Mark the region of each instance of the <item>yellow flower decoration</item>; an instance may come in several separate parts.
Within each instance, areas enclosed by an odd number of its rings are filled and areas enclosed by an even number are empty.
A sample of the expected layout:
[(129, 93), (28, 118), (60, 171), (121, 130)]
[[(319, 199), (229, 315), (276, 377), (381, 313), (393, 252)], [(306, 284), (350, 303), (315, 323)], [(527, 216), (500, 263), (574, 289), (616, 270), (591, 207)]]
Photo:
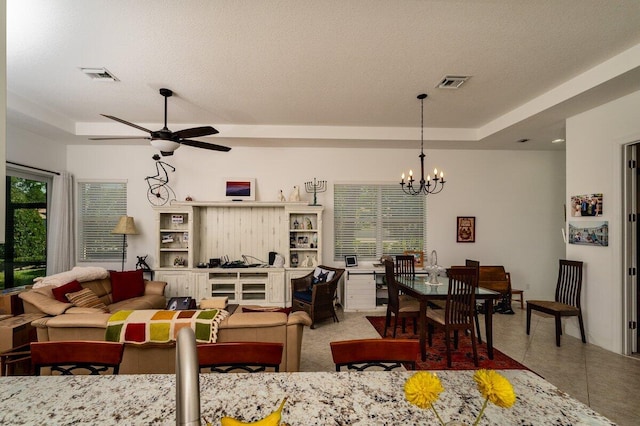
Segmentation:
[(423, 409), (431, 407), (434, 402), (438, 399), (440, 393), (444, 391), (444, 390), (439, 379), (435, 374), (425, 371), (421, 371), (416, 373), (405, 382), (404, 390), (407, 401)]
[(503, 408), (509, 408), (515, 403), (516, 397), (515, 393), (511, 384), (506, 378), (495, 371), (491, 370), (479, 369), (474, 375), (474, 381), (478, 384), (478, 389), (484, 397), (496, 405)]

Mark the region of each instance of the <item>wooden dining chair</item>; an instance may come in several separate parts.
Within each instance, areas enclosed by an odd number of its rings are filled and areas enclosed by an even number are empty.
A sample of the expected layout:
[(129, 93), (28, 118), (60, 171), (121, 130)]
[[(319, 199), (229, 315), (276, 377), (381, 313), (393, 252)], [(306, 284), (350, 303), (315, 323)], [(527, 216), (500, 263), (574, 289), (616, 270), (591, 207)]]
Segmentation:
[(336, 341), (330, 343), (333, 360), (336, 366), (336, 371), (341, 371), (341, 367), (345, 366), (350, 370), (363, 371), (370, 368), (381, 368), (385, 371), (390, 371), (405, 365), (411, 370), (415, 370), (416, 362), (420, 349), (418, 340), (410, 339), (360, 339), (356, 340)]
[[(468, 267), (474, 268), (476, 276), (475, 280), (476, 284), (476, 288), (479, 284), (480, 266), (480, 262), (475, 260), (465, 259), (465, 266)], [(478, 312), (481, 307), (477, 305), (476, 306), (474, 313), (475, 322), (478, 342), (482, 343), (481, 335), (479, 318), (478, 316)]]
[(447, 273), (449, 277), (449, 285), (445, 309), (431, 309), (427, 311), (428, 343), (432, 347), (432, 335), (435, 328), (444, 329), (447, 360), (447, 365), (450, 369), (452, 365), (451, 344), (451, 333), (453, 332), (454, 349), (458, 348), (458, 331), (469, 332), (471, 338), (474, 364), (478, 366), (477, 344), (474, 326), (475, 308), (475, 296), (477, 285), (476, 270), (471, 267), (447, 268)]
[(51, 367), (51, 374), (58, 373), (62, 375), (84, 374), (97, 375), (107, 373), (118, 374), (124, 351), (124, 343), (100, 341), (47, 341), (43, 342), (32, 342), (30, 346), (31, 356), (31, 361), (35, 374), (40, 376), (42, 367)]
[(279, 373), (279, 367), (282, 361), (283, 347), (283, 343), (261, 342), (226, 342), (224, 343), (210, 343), (197, 345), (199, 365), (201, 372), (215, 372), (219, 373), (242, 372), (254, 373), (267, 371), (267, 367)]
[(397, 322), (400, 317), (401, 320), (403, 334), (406, 329), (406, 318), (413, 318), (413, 322), (414, 334), (417, 334), (417, 321), (419, 317), (420, 309), (419, 301), (411, 296), (405, 295), (400, 295), (399, 289), (394, 272), (394, 262), (388, 259), (384, 261), (385, 267), (385, 276), (388, 294), (388, 299), (385, 323), (385, 327), (383, 337), (387, 336), (387, 330), (391, 323), (392, 314), (394, 318), (393, 333), (393, 337), (396, 337)]
[(397, 255), (395, 262), (395, 272), (396, 276), (399, 275), (404, 275), (415, 276), (415, 257), (411, 255)]
[(559, 261), (559, 268), (554, 300), (527, 300), (527, 311), (526, 334), (530, 335), (530, 326), (532, 309), (538, 311), (555, 316), (556, 345), (560, 347), (560, 337), (562, 333), (561, 317), (577, 316), (581, 334), (582, 342), (586, 344), (586, 338), (581, 307), (581, 297), (583, 266), (583, 262), (561, 259)]

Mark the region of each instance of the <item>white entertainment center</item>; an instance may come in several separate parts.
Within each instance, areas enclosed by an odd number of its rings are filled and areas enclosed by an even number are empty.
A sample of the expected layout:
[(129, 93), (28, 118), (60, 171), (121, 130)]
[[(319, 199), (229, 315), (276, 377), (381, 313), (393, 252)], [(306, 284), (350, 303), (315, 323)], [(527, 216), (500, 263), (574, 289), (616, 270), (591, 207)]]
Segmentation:
[[(281, 306), (290, 304), (290, 279), (308, 274), (316, 264), (322, 264), (322, 206), (310, 206), (305, 203), (287, 202), (256, 202), (250, 201), (226, 202), (195, 202), (173, 203), (170, 207), (156, 207), (157, 233), (157, 249), (153, 267), (156, 280), (168, 282), (165, 294), (168, 298), (190, 296), (198, 301), (205, 297), (226, 296), (230, 303)], [(210, 259), (227, 259), (231, 262), (246, 259), (252, 264), (267, 265), (270, 252), (276, 252), (285, 258), (283, 267), (263, 266), (248, 267), (230, 264), (210, 268)]]

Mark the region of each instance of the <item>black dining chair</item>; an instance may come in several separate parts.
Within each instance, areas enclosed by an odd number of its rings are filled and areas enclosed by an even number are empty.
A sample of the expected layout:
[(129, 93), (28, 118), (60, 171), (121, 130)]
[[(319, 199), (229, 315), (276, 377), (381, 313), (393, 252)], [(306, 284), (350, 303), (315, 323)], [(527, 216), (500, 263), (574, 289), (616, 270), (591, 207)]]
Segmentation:
[(583, 262), (561, 259), (559, 262), (559, 268), (554, 300), (527, 300), (527, 310), (526, 333), (530, 335), (530, 330), (531, 314), (533, 310), (539, 311), (554, 316), (555, 322), (556, 345), (560, 347), (560, 337), (562, 333), (561, 317), (577, 316), (581, 334), (582, 342), (586, 344), (586, 339), (581, 306), (581, 296), (582, 282)]
[(469, 332), (472, 344), (474, 365), (478, 366), (477, 344), (474, 327), (475, 305), (475, 296), (477, 285), (476, 277), (474, 268), (448, 268), (447, 273), (450, 280), (446, 302), (445, 309), (432, 309), (427, 311), (428, 339), (429, 346), (432, 346), (432, 334), (435, 328), (444, 329), (447, 361), (448, 368), (452, 367), (451, 340), (451, 335), (453, 331), (453, 345), (457, 350), (458, 344), (458, 331)]
[(419, 317), (420, 309), (420, 305), (418, 300), (408, 295), (400, 295), (399, 287), (395, 277), (393, 261), (388, 259), (384, 261), (385, 267), (385, 277), (388, 294), (388, 299), (385, 323), (385, 327), (383, 337), (386, 337), (388, 328), (391, 322), (392, 314), (394, 318), (393, 331), (393, 337), (396, 337), (397, 322), (400, 317), (402, 324), (402, 331), (404, 334), (406, 327), (406, 318), (412, 318), (413, 322), (414, 334), (417, 334), (417, 321)]

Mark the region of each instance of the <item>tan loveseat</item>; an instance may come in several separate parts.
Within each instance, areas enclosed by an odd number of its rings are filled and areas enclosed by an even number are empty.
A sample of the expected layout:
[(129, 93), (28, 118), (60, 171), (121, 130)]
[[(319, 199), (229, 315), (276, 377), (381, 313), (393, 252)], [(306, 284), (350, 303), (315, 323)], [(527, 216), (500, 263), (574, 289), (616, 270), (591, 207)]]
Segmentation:
[[(279, 312), (242, 312), (241, 306), (235, 313), (222, 320), (219, 325), (217, 342), (236, 342), (245, 341), (278, 342), (284, 344), (283, 357), (279, 371), (299, 371), (303, 328), (311, 324), (311, 318), (304, 312), (294, 312), (289, 315)], [(63, 314), (36, 320), (31, 324), (37, 328), (38, 341), (85, 340), (104, 340), (109, 314)], [(145, 343), (147, 344), (126, 344), (123, 361), (120, 367), (120, 374), (175, 373), (175, 344)]]
[[(112, 313), (120, 310), (147, 309), (163, 309), (167, 303), (163, 292), (167, 282), (144, 280), (144, 295), (115, 302), (113, 302), (111, 282), (110, 278), (102, 278), (79, 283), (81, 287), (91, 289)], [(63, 314), (102, 314), (102, 310), (94, 308), (78, 307), (70, 303), (63, 303), (54, 298), (52, 290), (55, 286), (44, 286), (20, 293), (18, 297), (22, 298), (25, 313), (42, 313), (52, 316)]]

